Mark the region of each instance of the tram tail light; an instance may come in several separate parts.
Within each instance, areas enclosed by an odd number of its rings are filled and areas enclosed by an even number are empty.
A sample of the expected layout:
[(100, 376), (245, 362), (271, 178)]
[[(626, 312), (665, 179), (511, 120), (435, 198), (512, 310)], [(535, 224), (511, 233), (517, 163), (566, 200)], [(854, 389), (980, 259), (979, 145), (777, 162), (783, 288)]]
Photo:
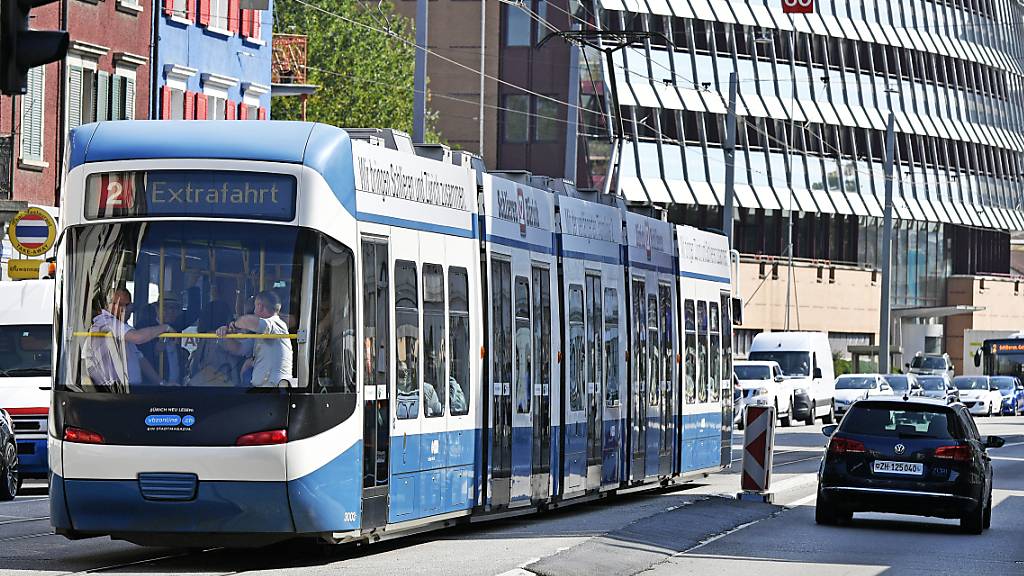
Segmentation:
[(236, 444), (238, 446), (257, 446), (282, 444), (287, 442), (287, 431), (283, 429), (279, 430), (273, 430), (251, 433), (238, 437)]
[(64, 432), (64, 440), (70, 442), (89, 444), (104, 444), (104, 437), (98, 433), (80, 428), (68, 426)]

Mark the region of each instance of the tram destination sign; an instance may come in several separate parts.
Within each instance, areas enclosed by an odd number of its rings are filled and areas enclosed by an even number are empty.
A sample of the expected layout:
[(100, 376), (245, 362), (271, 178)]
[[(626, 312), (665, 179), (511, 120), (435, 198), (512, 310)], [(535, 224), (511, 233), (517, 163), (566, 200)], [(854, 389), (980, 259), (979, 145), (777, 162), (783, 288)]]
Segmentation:
[(292, 175), (237, 171), (158, 170), (154, 171), (111, 172), (89, 175), (86, 184), (86, 219), (97, 219), (154, 216), (191, 216), (256, 219), (291, 221), (295, 216), (297, 180)]

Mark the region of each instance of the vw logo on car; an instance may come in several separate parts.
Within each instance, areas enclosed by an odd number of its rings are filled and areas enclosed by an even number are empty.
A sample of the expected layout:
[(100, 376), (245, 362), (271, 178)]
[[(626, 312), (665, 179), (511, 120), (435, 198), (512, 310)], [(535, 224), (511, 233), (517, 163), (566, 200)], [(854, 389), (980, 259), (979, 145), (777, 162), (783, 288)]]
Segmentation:
[(902, 455), (905, 451), (906, 449), (904, 444), (901, 443), (894, 446), (894, 450), (897, 455)]

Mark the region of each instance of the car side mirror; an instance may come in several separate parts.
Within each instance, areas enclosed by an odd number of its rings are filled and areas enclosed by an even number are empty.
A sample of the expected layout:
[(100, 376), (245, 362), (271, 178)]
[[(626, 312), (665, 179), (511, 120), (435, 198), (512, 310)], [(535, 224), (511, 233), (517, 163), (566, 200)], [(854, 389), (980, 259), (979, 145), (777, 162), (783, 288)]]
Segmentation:
[(838, 428), (838, 425), (834, 424), (822, 427), (822, 431), (823, 435), (827, 437), (831, 437)]
[(814, 368), (813, 373), (813, 378), (815, 379), (819, 379), (823, 377), (822, 374), (821, 368)]
[(1001, 448), (1005, 443), (1005, 439), (999, 436), (991, 436), (987, 436), (984, 444), (985, 448)]
[(982, 354), (981, 349), (979, 349), (975, 352), (974, 357), (974, 363), (975, 367), (980, 367), (981, 363)]
[(774, 381), (777, 383), (780, 383), (784, 381), (785, 380), (783, 376), (779, 375), (778, 375), (774, 377)]

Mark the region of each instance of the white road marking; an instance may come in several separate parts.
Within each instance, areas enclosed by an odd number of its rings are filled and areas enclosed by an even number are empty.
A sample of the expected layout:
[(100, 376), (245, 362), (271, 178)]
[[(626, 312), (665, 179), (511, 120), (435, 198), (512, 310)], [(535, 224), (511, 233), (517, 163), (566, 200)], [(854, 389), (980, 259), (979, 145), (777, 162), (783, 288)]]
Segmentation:
[(785, 505), (785, 506), (790, 507), (797, 507), (805, 505), (810, 503), (816, 500), (816, 493), (812, 493), (811, 495), (805, 497)]

